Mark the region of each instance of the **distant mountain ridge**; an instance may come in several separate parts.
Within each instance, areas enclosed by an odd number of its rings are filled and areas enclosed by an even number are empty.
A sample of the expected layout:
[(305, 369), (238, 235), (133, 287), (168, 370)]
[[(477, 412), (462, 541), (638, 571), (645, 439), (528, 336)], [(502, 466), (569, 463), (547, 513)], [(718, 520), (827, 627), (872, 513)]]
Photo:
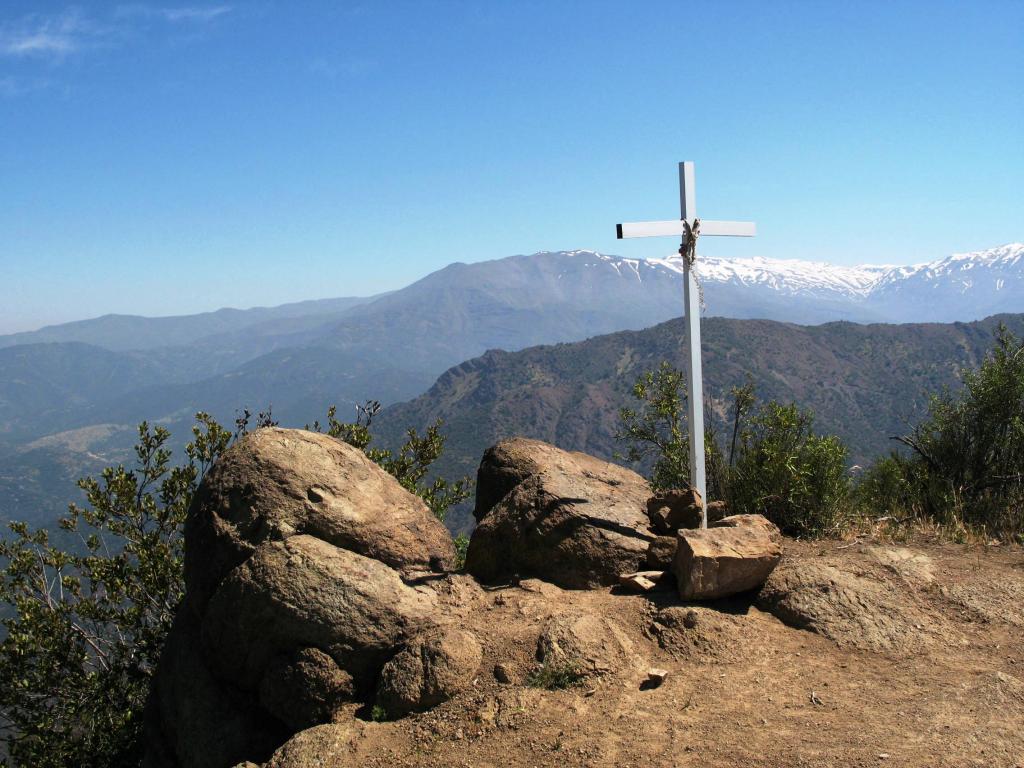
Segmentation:
[[(294, 344), (326, 337), (348, 317), (378, 315), (419, 302), (435, 302), (446, 293), (477, 300), (464, 306), (467, 317), (486, 302), (521, 310), (548, 308), (558, 304), (617, 315), (616, 301), (646, 299), (604, 326), (628, 321), (628, 327), (643, 327), (681, 313), (677, 293), (665, 289), (681, 280), (682, 263), (678, 254), (662, 259), (631, 259), (584, 250), (535, 253), (467, 264), (456, 262), (400, 290), (375, 296), (317, 300), (243, 310), (227, 308), (201, 314), (170, 317), (112, 315), (0, 336), (0, 348), (22, 344), (77, 341), (119, 351), (201, 344), (215, 345), (224, 339), (250, 332), (256, 336), (285, 336)], [(1024, 309), (1024, 243), (1011, 243), (994, 248), (959, 254), (912, 266), (871, 265), (845, 266), (819, 262), (758, 258), (726, 259), (700, 255), (697, 272), (704, 285), (708, 316), (749, 317), (807, 323), (846, 319), (862, 322), (966, 322), (1002, 312)]]
[[(135, 424), (143, 420), (162, 424), (185, 438), (193, 413), (202, 409), (230, 424), (242, 407), (255, 411), (271, 406), (284, 423), (302, 424), (322, 416), (328, 405), (338, 405), (340, 415), (351, 414), (354, 404), (373, 398), (389, 403), (407, 400), (425, 391), (444, 371), (493, 349), (513, 351), (654, 326), (681, 315), (681, 264), (677, 257), (644, 261), (581, 251), (565, 251), (449, 265), (400, 290), (372, 297), (332, 299), (247, 310), (226, 309), (198, 315), (156, 318), (110, 316), (0, 337), (0, 517), (38, 506), (40, 498), (57, 508), (69, 499), (54, 479), (59, 470), (66, 484), (84, 472), (128, 458)], [(838, 320), (890, 322), (954, 319), (973, 320), (999, 312), (1024, 310), (1024, 245), (1014, 244), (912, 267), (849, 267), (760, 259), (727, 260), (701, 256), (699, 263), (708, 315), (772, 319), (807, 324)]]
[[(842, 322), (807, 327), (773, 321), (712, 318), (703, 323), (703, 349), (706, 395), (711, 405), (709, 419), (723, 435), (729, 415), (728, 388), (753, 380), (759, 399), (793, 402), (816, 413), (815, 430), (839, 435), (850, 448), (850, 463), (865, 463), (897, 446), (890, 438), (905, 433), (925, 412), (929, 394), (960, 385), (960, 368), (977, 366), (994, 344), (999, 323), (1024, 338), (1024, 314), (998, 316), (970, 323), (937, 324), (867, 325)], [(439, 471), (448, 476), (473, 475), (484, 450), (497, 441), (512, 436), (532, 437), (610, 460), (625, 447), (615, 439), (620, 407), (636, 405), (630, 390), (638, 377), (666, 360), (681, 368), (684, 364), (683, 320), (677, 319), (639, 331), (624, 331), (573, 343), (534, 347), (516, 352), (492, 351), (447, 370), (427, 392), (408, 402), (393, 405), (379, 416), (377, 426), (383, 443), (395, 446), (409, 426), (421, 429), (441, 417), (449, 440)], [(466, 527), (467, 517), (451, 521), (455, 527)]]

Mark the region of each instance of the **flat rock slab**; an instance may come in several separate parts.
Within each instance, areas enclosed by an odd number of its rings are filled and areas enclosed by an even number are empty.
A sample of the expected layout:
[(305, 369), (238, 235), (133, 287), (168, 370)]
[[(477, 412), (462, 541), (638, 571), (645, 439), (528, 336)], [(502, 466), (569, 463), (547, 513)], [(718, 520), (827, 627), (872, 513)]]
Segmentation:
[(821, 634), (841, 646), (883, 652), (918, 651), (929, 642), (927, 633), (932, 621), (915, 603), (893, 585), (862, 577), (825, 563), (799, 561), (782, 566), (772, 574), (758, 595), (757, 605), (791, 626)]
[(499, 443), (485, 453), (478, 474), (476, 515), (480, 522), (472, 536), (466, 559), (466, 571), (482, 581), (491, 583), (533, 576), (566, 588), (589, 588), (616, 584), (620, 574), (635, 572), (643, 568), (653, 536), (645, 508), (651, 491), (643, 478), (631, 471), (584, 454), (565, 451), (540, 441), (517, 438)]
[(677, 549), (673, 566), (681, 598), (685, 600), (706, 600), (722, 598), (757, 588), (765, 582), (781, 558), (782, 552), (781, 546), (771, 529), (775, 527), (759, 516), (746, 516), (763, 520), (738, 521), (735, 525), (698, 530), (684, 530), (679, 532)]

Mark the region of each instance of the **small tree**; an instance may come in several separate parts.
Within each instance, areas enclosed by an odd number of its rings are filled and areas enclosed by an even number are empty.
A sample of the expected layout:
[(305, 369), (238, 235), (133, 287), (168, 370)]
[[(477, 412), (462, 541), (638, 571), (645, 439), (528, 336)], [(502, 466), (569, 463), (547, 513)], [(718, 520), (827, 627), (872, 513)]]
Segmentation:
[(1006, 538), (1024, 537), (1024, 344), (1000, 324), (994, 346), (978, 368), (962, 370), (963, 388), (956, 392), (946, 390), (931, 397), (927, 417), (908, 434), (895, 438), (910, 449), (909, 457), (894, 456), (875, 466), (865, 475), (860, 494), (865, 503), (899, 508), (914, 516), (924, 516), (955, 529), (962, 525)]
[[(632, 394), (641, 403), (637, 409), (623, 408), (619, 410), (619, 429), (615, 435), (616, 439), (628, 444), (624, 458), (634, 463), (645, 464), (654, 460), (649, 479), (652, 488), (659, 490), (688, 487), (691, 483), (689, 467), (689, 432), (684, 418), (687, 395), (684, 374), (665, 360), (657, 370), (643, 373), (634, 384)], [(725, 465), (710, 421), (704, 434), (706, 461), (708, 468), (708, 492), (710, 497), (721, 498), (723, 490), (720, 485), (722, 476), (721, 467)]]
[(99, 478), (79, 480), (89, 505), (72, 505), (59, 527), (78, 536), (81, 548), (68, 552), (52, 544), (46, 530), (30, 531), (24, 523), (11, 523), (12, 539), (0, 541), (0, 555), (7, 563), (0, 576), (0, 600), (12, 613), (2, 621), (7, 634), (0, 646), (0, 718), (8, 754), (3, 764), (46, 767), (137, 765), (141, 713), (153, 671), (182, 593), (183, 544), (181, 530), (192, 495), (203, 474), (230, 443), (231, 434), (200, 412), (182, 466), (172, 466), (167, 429), (140, 424), (135, 468), (120, 466), (104, 469)]

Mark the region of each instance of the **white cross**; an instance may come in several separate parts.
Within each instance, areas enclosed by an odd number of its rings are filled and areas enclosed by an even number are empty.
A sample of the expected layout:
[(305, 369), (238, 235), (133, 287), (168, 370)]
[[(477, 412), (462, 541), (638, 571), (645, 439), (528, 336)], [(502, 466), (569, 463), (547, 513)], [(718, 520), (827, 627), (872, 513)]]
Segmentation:
[[(687, 369), (688, 399), (689, 455), (691, 484), (699, 491), (702, 501), (702, 529), (707, 527), (703, 404), (701, 358), (700, 321), (698, 301), (699, 291), (688, 259), (684, 257), (685, 338), (689, 353)], [(682, 239), (681, 254), (686, 251), (686, 222), (693, 226), (696, 219), (695, 170), (693, 162), (680, 162), (679, 169), (681, 220), (626, 223), (617, 225), (618, 239), (655, 236), (678, 236)], [(754, 236), (756, 231), (755, 223), (747, 222), (701, 220), (697, 238), (702, 235), (723, 236)]]

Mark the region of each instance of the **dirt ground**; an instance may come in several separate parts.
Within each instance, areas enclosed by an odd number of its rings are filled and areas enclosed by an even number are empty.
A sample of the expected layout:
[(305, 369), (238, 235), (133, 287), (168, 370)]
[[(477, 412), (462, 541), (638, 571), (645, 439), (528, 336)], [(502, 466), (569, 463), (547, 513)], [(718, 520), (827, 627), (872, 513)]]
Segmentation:
[[(451, 588), (463, 594), (457, 623), (477, 633), (484, 648), (484, 663), (471, 691), (429, 712), (382, 724), (359, 719), (343, 736), (344, 765), (390, 768), (401, 766), (531, 766), (742, 766), (746, 768), (850, 766), (1024, 766), (1024, 551), (1019, 547), (986, 547), (915, 543), (895, 547), (832, 541), (808, 543), (786, 541), (784, 564), (812, 562), (834, 567), (875, 587), (891, 614), (879, 623), (857, 614), (878, 609), (871, 601), (848, 614), (831, 637), (789, 626), (754, 605), (753, 596), (691, 609), (685, 624), (667, 625), (662, 609), (682, 605), (671, 588), (640, 596), (618, 590), (566, 591), (537, 581), (480, 590), (468, 577)], [(609, 618), (629, 637), (618, 668), (563, 691), (531, 687), (525, 678), (536, 666), (537, 637), (549, 617), (577, 609)], [(641, 685), (652, 667), (668, 670), (667, 679), (656, 689)], [(498, 663), (508, 665), (512, 683), (500, 685), (492, 671)], [(881, 651), (876, 633), (880, 626), (889, 633)]]

